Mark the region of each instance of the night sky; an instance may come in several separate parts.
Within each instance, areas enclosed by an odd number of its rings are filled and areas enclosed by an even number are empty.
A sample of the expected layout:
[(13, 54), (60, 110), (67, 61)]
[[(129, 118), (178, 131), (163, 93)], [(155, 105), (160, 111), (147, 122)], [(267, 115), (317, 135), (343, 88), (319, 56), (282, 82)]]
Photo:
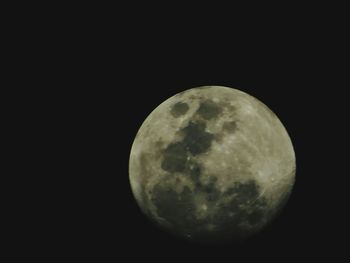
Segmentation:
[[(66, 102), (73, 108), (64, 113), (70, 125), (63, 131), (70, 139), (75, 148), (67, 147), (65, 154), (74, 168), (67, 170), (69, 187), (75, 194), (64, 217), (58, 250), (74, 252), (78, 257), (124, 262), (235, 262), (250, 262), (254, 260), (276, 262), (291, 260), (300, 261), (339, 256), (344, 246), (339, 237), (345, 230), (343, 212), (347, 207), (338, 201), (347, 199), (346, 192), (341, 189), (349, 172), (342, 172), (340, 165), (346, 163), (345, 156), (337, 148), (346, 148), (344, 139), (345, 129), (340, 127), (348, 119), (340, 115), (348, 111), (342, 92), (350, 85), (338, 79), (344, 68), (335, 69), (339, 64), (337, 59), (343, 56), (333, 44), (332, 49), (325, 39), (333, 39), (331, 30), (326, 32), (313, 24), (293, 23), (294, 15), (283, 21), (283, 14), (277, 19), (264, 24), (259, 20), (234, 20), (235, 11), (214, 23), (214, 19), (207, 15), (199, 17), (189, 24), (177, 18), (168, 20), (164, 14), (160, 20), (142, 19), (133, 23), (127, 19), (104, 17), (98, 27), (92, 27), (97, 21), (87, 24), (78, 36), (72, 35), (75, 45), (65, 53), (63, 76), (69, 75), (60, 87), (64, 102), (61, 107), (65, 109)], [(219, 246), (207, 246), (190, 244), (163, 233), (142, 214), (132, 195), (128, 175), (128, 163), (132, 142), (142, 122), (160, 103), (178, 92), (203, 85), (217, 85), (237, 88), (257, 98), (269, 107), (280, 119), (292, 140), (296, 156), (296, 182), (289, 201), (279, 217), (259, 235), (242, 244), (232, 243)]]

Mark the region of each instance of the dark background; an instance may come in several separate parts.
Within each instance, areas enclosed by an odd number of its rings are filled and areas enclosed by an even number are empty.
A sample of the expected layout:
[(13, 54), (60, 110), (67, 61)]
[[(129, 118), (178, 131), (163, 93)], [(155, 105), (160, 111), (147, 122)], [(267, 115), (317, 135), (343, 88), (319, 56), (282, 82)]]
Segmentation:
[[(244, 17), (236, 17), (239, 12), (234, 9), (228, 9), (214, 16), (194, 10), (171, 15), (166, 12), (156, 12), (148, 15), (140, 8), (130, 9), (132, 16), (121, 16), (122, 9), (115, 14), (81, 14), (71, 23), (54, 25), (50, 29), (52, 39), (47, 42), (54, 47), (48, 60), (57, 61), (58, 70), (49, 72), (51, 81), (57, 86), (55, 97), (60, 98), (58, 116), (65, 125), (57, 128), (62, 136), (58, 140), (65, 153), (64, 162), (70, 168), (63, 171), (67, 179), (60, 196), (64, 202), (60, 205), (64, 212), (55, 227), (60, 241), (54, 247), (57, 255), (72, 253), (78, 258), (129, 261), (207, 261), (266, 260), (273, 261), (339, 258), (345, 245), (340, 239), (344, 232), (343, 204), (339, 201), (347, 198), (341, 188), (344, 181), (340, 166), (345, 158), (337, 149), (344, 144), (343, 114), (346, 110), (344, 90), (348, 85), (339, 78), (346, 70), (341, 65), (344, 59), (342, 51), (343, 35), (335, 26), (331, 26), (327, 17), (306, 10), (298, 12), (298, 16), (286, 13), (276, 13), (273, 17), (261, 15), (258, 9)], [(203, 246), (186, 243), (160, 231), (142, 215), (132, 195), (128, 177), (128, 163), (132, 142), (141, 124), (154, 108), (171, 96), (184, 90), (203, 85), (221, 85), (239, 89), (259, 99), (277, 114), (289, 133), (295, 149), (297, 165), (296, 183), (289, 201), (282, 213), (265, 231), (243, 244), (229, 244), (218, 246)]]

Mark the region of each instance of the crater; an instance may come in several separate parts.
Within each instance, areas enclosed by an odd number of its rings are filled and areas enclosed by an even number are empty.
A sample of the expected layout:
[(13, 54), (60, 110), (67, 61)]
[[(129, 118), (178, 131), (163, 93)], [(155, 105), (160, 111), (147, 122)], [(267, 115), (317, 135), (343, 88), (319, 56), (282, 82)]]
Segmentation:
[(235, 121), (231, 121), (229, 122), (225, 122), (223, 125), (223, 130), (231, 133), (235, 132), (237, 129), (237, 122)]
[(175, 103), (171, 109), (170, 113), (175, 117), (176, 117), (176, 118), (181, 116), (182, 115), (186, 114), (186, 113), (189, 109), (189, 107), (187, 103), (181, 102), (177, 102), (176, 105)]

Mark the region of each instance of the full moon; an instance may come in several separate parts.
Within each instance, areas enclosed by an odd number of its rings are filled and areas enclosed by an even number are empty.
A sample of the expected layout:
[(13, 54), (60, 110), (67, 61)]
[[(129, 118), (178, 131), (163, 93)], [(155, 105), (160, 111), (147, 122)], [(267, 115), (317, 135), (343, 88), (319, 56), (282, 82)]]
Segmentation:
[(295, 155), (290, 137), (278, 117), (264, 104), (257, 99), (239, 90), (220, 86), (204, 86), (183, 91), (167, 99), (149, 114), (138, 131), (131, 148), (129, 163), (129, 177), (132, 191), (137, 203), (144, 214), (163, 230), (188, 240), (203, 242), (218, 242), (228, 240), (243, 240), (259, 232), (274, 219), (287, 202), (294, 184), (296, 167)]

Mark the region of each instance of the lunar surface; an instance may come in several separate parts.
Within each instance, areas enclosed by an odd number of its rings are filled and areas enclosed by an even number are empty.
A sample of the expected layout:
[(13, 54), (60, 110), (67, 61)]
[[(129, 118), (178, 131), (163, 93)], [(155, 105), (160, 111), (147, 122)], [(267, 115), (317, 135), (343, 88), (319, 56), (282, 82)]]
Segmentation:
[(236, 89), (219, 86), (206, 86), (187, 90), (171, 97), (159, 105), (146, 119), (141, 126), (132, 145), (129, 162), (129, 175), (132, 191), (139, 206), (145, 215), (164, 230), (189, 240), (209, 242), (228, 240), (244, 240), (263, 229), (280, 211), (288, 199), (294, 183), (296, 166), (294, 150), (288, 134), (278, 117), (265, 105), (254, 97)]

